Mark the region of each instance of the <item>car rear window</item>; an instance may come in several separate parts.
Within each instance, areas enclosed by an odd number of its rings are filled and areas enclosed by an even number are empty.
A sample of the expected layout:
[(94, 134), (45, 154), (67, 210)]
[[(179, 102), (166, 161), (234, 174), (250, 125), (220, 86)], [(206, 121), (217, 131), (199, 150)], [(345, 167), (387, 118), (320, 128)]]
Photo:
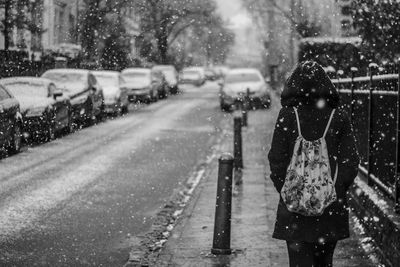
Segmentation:
[(52, 72), (45, 72), (42, 77), (49, 79), (57, 83), (58, 84), (67, 84), (73, 82), (75, 83), (78, 82), (84, 83), (86, 79), (86, 75), (82, 73), (70, 73)]
[(16, 97), (24, 97), (28, 96), (33, 97), (41, 96), (44, 97), (48, 97), (49, 92), (47, 87), (44, 83), (40, 82), (20, 81), (16, 81), (14, 82), (10, 82), (3, 85)]

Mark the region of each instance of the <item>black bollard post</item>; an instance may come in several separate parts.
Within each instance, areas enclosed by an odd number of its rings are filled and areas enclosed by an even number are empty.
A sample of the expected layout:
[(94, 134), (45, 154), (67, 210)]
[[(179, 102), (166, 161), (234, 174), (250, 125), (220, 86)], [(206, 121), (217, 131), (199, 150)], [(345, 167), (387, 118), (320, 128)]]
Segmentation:
[(242, 169), (243, 167), (242, 148), (242, 118), (238, 116), (235, 116), (234, 119), (234, 168), (237, 169)]
[(242, 125), (243, 127), (247, 127), (248, 125), (248, 115), (247, 110), (243, 109), (245, 110), (242, 110)]
[(231, 238), (231, 220), (232, 184), (233, 162), (233, 158), (231, 154), (226, 153), (221, 156), (219, 160), (218, 182), (217, 189), (217, 194), (215, 215), (215, 219), (213, 241), (213, 246), (210, 253), (217, 255), (227, 255), (231, 254), (230, 242)]
[(243, 100), (243, 104), (242, 107), (243, 107), (242, 112), (242, 126), (247, 127), (248, 125), (248, 112), (250, 104), (250, 89), (248, 88), (247, 87), (246, 94)]

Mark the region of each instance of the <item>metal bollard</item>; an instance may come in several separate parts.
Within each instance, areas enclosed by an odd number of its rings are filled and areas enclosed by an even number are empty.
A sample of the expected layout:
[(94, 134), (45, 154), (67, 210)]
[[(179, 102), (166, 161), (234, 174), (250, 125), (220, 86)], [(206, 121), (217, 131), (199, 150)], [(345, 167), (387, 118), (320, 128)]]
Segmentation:
[(233, 163), (233, 158), (231, 154), (227, 153), (221, 156), (219, 160), (218, 182), (217, 189), (216, 207), (215, 214), (215, 219), (213, 241), (213, 246), (210, 253), (217, 255), (227, 255), (231, 254), (230, 242), (231, 238), (231, 221), (232, 185)]
[(242, 125), (243, 127), (247, 127), (248, 125), (248, 113), (246, 109), (243, 109), (242, 112)]
[(236, 169), (243, 168), (242, 146), (242, 118), (238, 116), (235, 116), (234, 119), (234, 168)]
[(242, 111), (242, 126), (247, 127), (248, 125), (248, 113), (250, 105), (250, 89), (248, 88), (247, 87), (246, 94), (243, 100)]

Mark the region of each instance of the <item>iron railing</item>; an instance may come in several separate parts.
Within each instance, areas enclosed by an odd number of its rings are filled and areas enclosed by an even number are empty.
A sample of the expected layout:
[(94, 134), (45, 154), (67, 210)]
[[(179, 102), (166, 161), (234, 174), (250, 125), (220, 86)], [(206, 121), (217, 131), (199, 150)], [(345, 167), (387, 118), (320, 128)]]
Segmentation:
[(364, 174), (370, 186), (375, 186), (385, 193), (396, 202), (396, 211), (400, 212), (400, 115), (400, 74), (393, 74), (375, 75), (375, 65), (370, 65), (370, 76), (360, 77), (355, 77), (355, 70), (352, 71), (353, 74), (351, 78), (339, 78), (332, 80), (335, 85), (339, 90), (343, 107), (348, 110), (351, 120), (356, 138), (359, 151), (361, 157), (360, 172)]

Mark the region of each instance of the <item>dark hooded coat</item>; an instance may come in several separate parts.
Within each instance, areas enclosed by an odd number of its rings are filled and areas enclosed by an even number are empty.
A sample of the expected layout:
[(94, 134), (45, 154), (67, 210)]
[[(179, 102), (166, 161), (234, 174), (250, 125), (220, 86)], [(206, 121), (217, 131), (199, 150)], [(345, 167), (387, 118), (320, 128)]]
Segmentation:
[[(336, 109), (332, 122), (326, 137), (329, 157), (333, 178), (336, 164), (338, 164), (338, 175), (335, 187), (337, 195), (337, 201), (330, 205), (324, 212), (322, 216), (312, 217), (303, 216), (295, 213), (289, 212), (281, 197), (279, 202), (275, 227), (273, 237), (279, 239), (294, 241), (319, 242), (327, 242), (340, 240), (349, 237), (349, 223), (346, 192), (356, 176), (358, 171), (359, 158), (351, 125), (348, 116), (342, 109), (338, 108), (339, 96), (337, 91), (320, 65), (313, 62), (306, 62), (299, 65), (287, 81), (281, 97), (282, 108), (279, 113), (269, 154), (269, 160), (271, 172), (270, 176), (276, 189), (280, 193), (285, 180), (286, 172), (293, 152), (295, 141), (298, 136), (297, 124), (293, 106), (298, 108), (302, 134), (306, 140), (316, 140), (322, 136), (329, 119), (332, 109)], [(327, 104), (319, 108), (315, 105), (316, 101), (323, 99)]]

